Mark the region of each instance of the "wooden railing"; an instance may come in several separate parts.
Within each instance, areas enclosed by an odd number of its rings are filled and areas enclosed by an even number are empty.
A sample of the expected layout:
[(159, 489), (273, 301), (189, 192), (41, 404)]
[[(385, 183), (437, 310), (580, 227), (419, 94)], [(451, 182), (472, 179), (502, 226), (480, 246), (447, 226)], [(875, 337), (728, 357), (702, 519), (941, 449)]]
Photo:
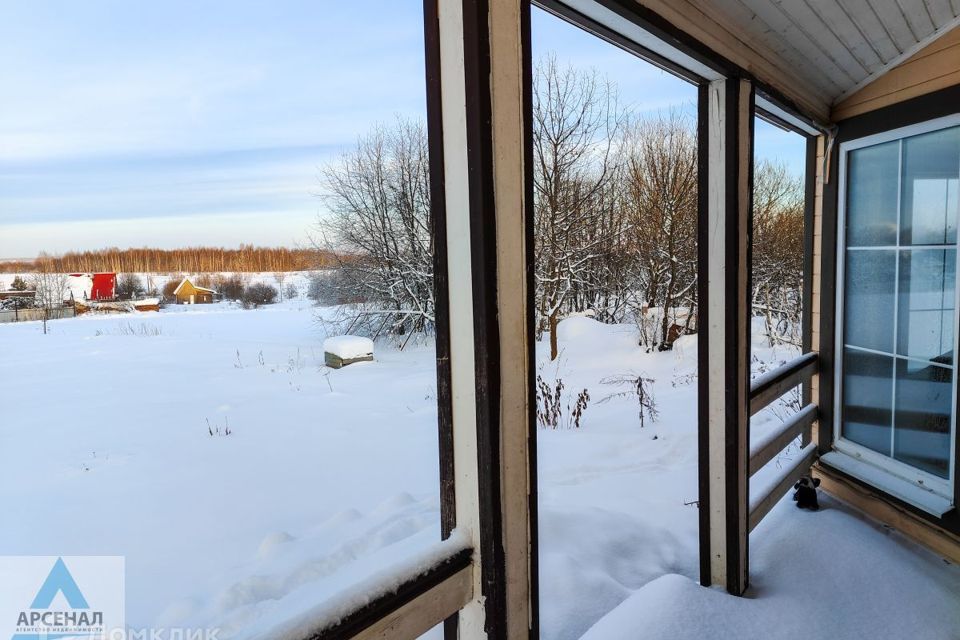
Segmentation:
[(818, 416), (818, 407), (813, 404), (808, 404), (784, 422), (780, 429), (755, 442), (751, 447), (749, 463), (749, 469), (751, 476), (769, 462), (781, 451), (811, 426)]
[[(753, 530), (774, 505), (789, 491), (799, 478), (808, 472), (816, 456), (816, 445), (811, 442), (809, 435), (812, 424), (818, 419), (818, 407), (811, 403), (806, 405), (797, 413), (784, 422), (778, 430), (761, 439), (751, 446), (749, 460), (749, 473), (751, 477), (759, 470), (775, 458), (777, 454), (798, 437), (803, 436), (804, 445), (796, 459), (776, 476), (776, 481), (768, 491), (749, 500), (749, 531)], [(812, 375), (817, 372), (818, 358), (816, 353), (807, 353), (784, 365), (760, 376), (752, 382), (750, 392), (750, 411), (751, 417), (799, 384), (809, 384)]]
[(452, 548), (424, 569), (413, 562), (405, 577), (390, 578), (382, 576), (373, 577), (370, 585), (359, 585), (353, 594), (341, 594), (340, 602), (329, 603), (326, 611), (320, 612), (318, 620), (303, 628), (284, 629), (278, 636), (299, 637), (305, 640), (338, 640), (357, 639), (372, 640), (415, 639), (459, 611), (473, 597), (473, 581), (472, 548)]
[(773, 370), (767, 372), (752, 381), (750, 391), (750, 415), (754, 415), (797, 385), (809, 381), (810, 377), (815, 373), (818, 365), (818, 358), (816, 353), (807, 353)]

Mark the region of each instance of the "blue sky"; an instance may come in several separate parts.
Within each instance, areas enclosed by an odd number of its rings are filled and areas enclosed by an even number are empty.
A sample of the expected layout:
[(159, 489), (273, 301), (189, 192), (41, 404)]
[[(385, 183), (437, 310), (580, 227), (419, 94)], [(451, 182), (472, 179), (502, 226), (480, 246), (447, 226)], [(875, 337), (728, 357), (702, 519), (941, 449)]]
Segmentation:
[[(113, 246), (237, 245), (241, 243), (302, 245), (308, 228), (323, 211), (318, 170), (376, 123), (424, 115), (424, 95), (421, 3), (415, 0), (391, 1), (280, 0), (255, 2), (138, 2), (99, 0), (0, 0), (0, 257), (28, 257), (39, 253)], [(535, 56), (555, 50), (560, 60), (597, 68), (618, 84), (623, 102), (645, 112), (677, 105), (692, 109), (694, 88), (537, 10), (533, 20)], [(802, 145), (799, 138), (767, 126), (758, 128), (757, 155), (781, 157), (797, 172), (802, 171)]]

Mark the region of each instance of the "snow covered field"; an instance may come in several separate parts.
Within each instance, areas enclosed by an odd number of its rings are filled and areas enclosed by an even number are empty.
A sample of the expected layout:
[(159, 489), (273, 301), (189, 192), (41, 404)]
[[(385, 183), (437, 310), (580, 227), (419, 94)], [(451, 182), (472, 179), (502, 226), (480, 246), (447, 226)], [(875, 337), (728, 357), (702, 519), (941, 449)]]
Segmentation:
[(125, 555), (127, 564), (127, 623), (133, 626), (221, 626), (226, 637), (240, 628), (250, 631), (261, 616), (293, 612), (349, 585), (356, 578), (439, 538), (438, 518), (435, 378), (432, 348), (418, 347), (402, 353), (381, 350), (378, 362), (332, 371), (323, 367), (322, 339), (306, 300), (250, 311), (227, 304), (172, 308), (157, 314), (86, 316), (51, 324), (51, 334), (43, 336), (38, 322), (2, 325), (0, 378), (7, 403), (0, 440), (0, 502), (5, 525), (0, 529), (0, 548), (4, 554)]
[[(314, 320), (315, 309), (303, 298), (248, 311), (229, 303), (169, 308), (157, 314), (90, 316), (51, 322), (51, 333), (43, 336), (38, 322), (0, 325), (0, 381), (5, 400), (0, 442), (0, 554), (125, 555), (127, 565), (127, 625), (134, 627), (220, 627), (222, 638), (254, 636), (439, 539), (439, 513), (434, 350), (429, 341), (410, 345), (403, 351), (378, 343), (375, 360), (332, 371), (323, 365), (323, 330)], [(540, 374), (549, 381), (559, 374), (572, 397), (585, 387), (593, 398), (578, 429), (539, 430), (542, 637), (549, 640), (577, 639), (613, 608), (653, 589), (683, 589), (654, 580), (668, 574), (697, 577), (696, 340), (683, 337), (672, 352), (648, 354), (636, 346), (635, 329), (574, 318), (561, 323), (559, 361), (547, 363), (547, 344), (537, 345)], [(600, 399), (624, 389), (600, 382), (608, 376), (633, 373), (651, 377), (660, 420), (639, 429), (635, 398)], [(761, 349), (759, 361), (773, 363), (793, 356), (789, 350)], [(755, 438), (775, 423), (769, 416), (754, 425)], [(781, 521), (792, 506), (784, 502), (774, 512)]]

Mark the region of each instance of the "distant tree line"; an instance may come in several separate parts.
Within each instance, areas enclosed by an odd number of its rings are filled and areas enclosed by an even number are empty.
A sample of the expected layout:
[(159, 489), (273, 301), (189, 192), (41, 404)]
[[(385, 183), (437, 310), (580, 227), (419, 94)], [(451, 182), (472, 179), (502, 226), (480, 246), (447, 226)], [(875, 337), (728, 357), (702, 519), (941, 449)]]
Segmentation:
[(0, 262), (0, 272), (151, 272), (155, 273), (168, 272), (212, 273), (217, 272), (279, 272), (300, 271), (334, 266), (337, 262), (336, 257), (324, 251), (313, 248), (260, 247), (251, 245), (241, 245), (236, 250), (219, 247), (194, 247), (178, 249), (134, 248), (128, 249), (110, 248), (78, 252), (69, 252), (59, 256), (42, 254), (34, 260)]
[[(551, 57), (541, 60), (534, 71), (533, 129), (536, 338), (549, 334), (552, 358), (558, 356), (557, 323), (570, 314), (589, 314), (604, 322), (637, 322), (641, 342), (649, 348), (668, 349), (679, 334), (697, 331), (697, 143), (695, 118), (679, 110), (650, 114), (636, 114), (618, 104), (616, 88), (593, 71), (563, 68)], [(426, 131), (421, 124), (400, 120), (392, 127), (379, 127), (324, 171), (323, 177), (329, 213), (318, 219), (319, 249), (352, 257), (318, 285), (318, 296), (334, 303), (359, 303), (362, 309), (393, 310), (431, 322), (434, 316), (433, 269)], [(762, 161), (755, 169), (755, 191), (752, 301), (755, 313), (765, 316), (771, 340), (793, 342), (799, 333), (802, 268), (803, 185), (782, 166)]]

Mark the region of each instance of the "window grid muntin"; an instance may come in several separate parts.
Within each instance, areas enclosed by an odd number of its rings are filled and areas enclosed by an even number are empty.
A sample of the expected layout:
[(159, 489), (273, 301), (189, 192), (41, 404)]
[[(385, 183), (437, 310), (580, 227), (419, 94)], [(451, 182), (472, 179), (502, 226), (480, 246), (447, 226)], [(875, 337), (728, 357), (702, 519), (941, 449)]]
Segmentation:
[[(952, 500), (956, 475), (957, 405), (957, 392), (958, 384), (956, 372), (957, 347), (960, 342), (960, 262), (960, 235), (951, 244), (902, 245), (901, 222), (903, 175), (903, 144), (907, 138), (960, 126), (960, 114), (940, 118), (842, 143), (839, 151), (838, 250), (836, 304), (838, 322), (835, 337), (839, 363), (834, 394), (836, 410), (834, 414), (834, 449), (861, 459), (904, 479), (932, 490)], [(846, 344), (845, 306), (846, 300), (845, 284), (847, 251), (894, 250), (896, 255), (894, 304), (899, 305), (900, 290), (899, 273), (901, 251), (917, 249), (951, 249), (955, 250), (954, 277), (953, 330), (954, 359), (951, 366), (921, 358), (897, 354), (899, 309), (895, 307), (893, 353)], [(948, 478), (944, 479), (893, 458), (895, 439), (896, 368), (898, 359), (940, 367), (951, 371), (951, 412)], [(847, 246), (847, 208), (849, 193), (848, 174), (849, 170), (848, 155), (852, 151), (894, 141), (898, 141), (897, 178), (897, 222), (896, 245), (868, 245), (852, 247)], [(843, 352), (847, 348), (892, 358), (894, 369), (891, 382), (891, 434), (890, 457), (843, 438)], [(960, 205), (953, 214), (960, 228)]]

